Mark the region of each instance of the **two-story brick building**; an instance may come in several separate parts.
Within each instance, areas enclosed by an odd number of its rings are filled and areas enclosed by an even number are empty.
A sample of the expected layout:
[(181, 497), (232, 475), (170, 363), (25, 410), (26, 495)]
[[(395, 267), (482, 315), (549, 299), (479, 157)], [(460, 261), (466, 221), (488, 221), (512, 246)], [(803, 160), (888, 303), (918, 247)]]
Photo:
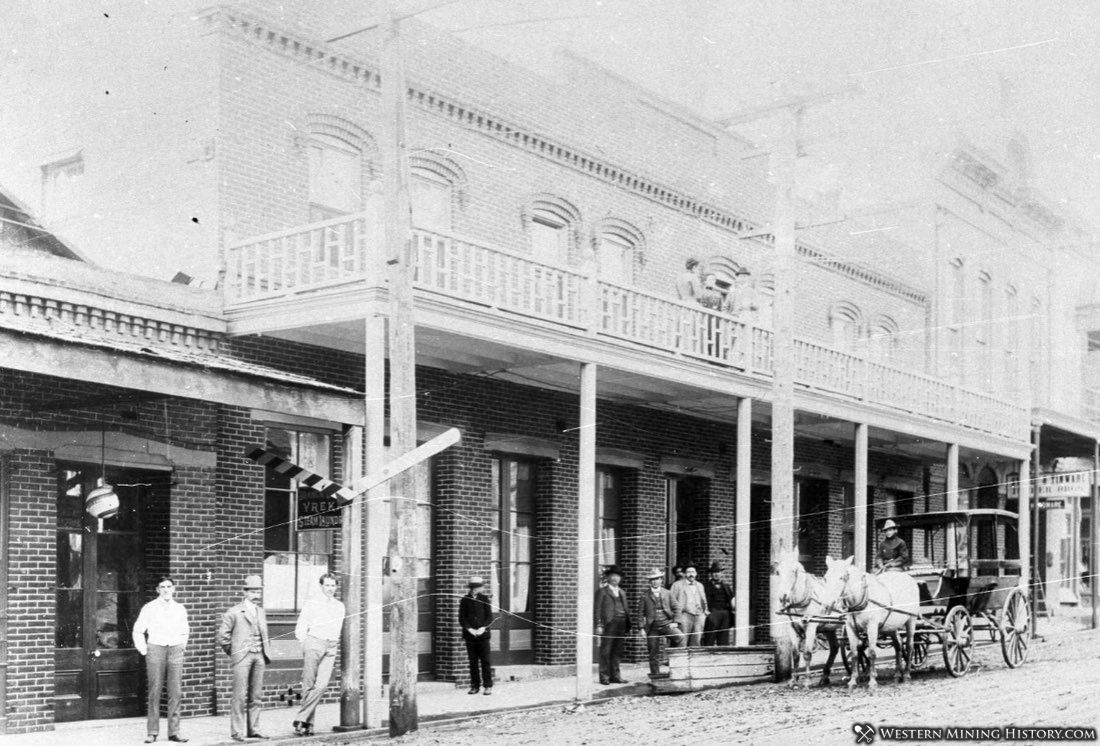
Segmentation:
[[(800, 234), (797, 266), (795, 495), (771, 496), (770, 440), (772, 349), (769, 313), (772, 187), (750, 144), (649, 93), (573, 58), (566, 81), (541, 78), (421, 24), (407, 26), (409, 175), (416, 260), (417, 399), (422, 435), (458, 426), (464, 439), (421, 472), (421, 672), (427, 676), (460, 680), (465, 656), (453, 620), (466, 576), (487, 575), (503, 618), (494, 638), (498, 665), (570, 665), (577, 635), (591, 632), (576, 616), (577, 560), (622, 567), (632, 595), (650, 567), (716, 560), (735, 572), (738, 640), (767, 639), (770, 532), (789, 531), (811, 569), (873, 540), (870, 518), (960, 504), (1028, 505), (1007, 486), (1030, 479), (1032, 382), (1055, 369), (1050, 338), (1002, 322), (992, 302), (974, 309), (952, 298), (1041, 299), (1033, 317), (1050, 329), (1061, 323), (1027, 259), (1028, 248), (1056, 245), (1064, 226), (1016, 228), (1022, 206), (1013, 202), (1004, 228), (1020, 256), (1011, 270), (985, 252), (1002, 238), (975, 238), (969, 212), (984, 194), (958, 160), (934, 172), (943, 197), (904, 214), (904, 240), (825, 227)], [(343, 409), (348, 391), (363, 392), (365, 363), (382, 355), (368, 330), (386, 312), (379, 191), (381, 114), (377, 47), (369, 34), (328, 45), (316, 36), (345, 4), (288, 6), (280, 16), (226, 7), (172, 16), (157, 59), (122, 60), (123, 89), (84, 108), (79, 126), (55, 118), (38, 131), (22, 130), (11, 146), (32, 160), (52, 215), (65, 224), (95, 212), (106, 219), (83, 227), (84, 245), (119, 245), (167, 271), (219, 278), (218, 295), (177, 287), (208, 313), (219, 356), (335, 398), (274, 405), (223, 401), (202, 388), (187, 396), (213, 411), (160, 429), (153, 411), (135, 415), (161, 442), (202, 423), (200, 463), (212, 451), (210, 504), (168, 519), (169, 532), (209, 514), (227, 550), (208, 562), (194, 544), (170, 569), (220, 602), (233, 596), (232, 579), (242, 566), (264, 567), (268, 613), (285, 633), (300, 605), (300, 578), (337, 563), (336, 536), (281, 528), (295, 517), (294, 485), (265, 483), (264, 471), (242, 459), (240, 443), (267, 440), (309, 462), (345, 468), (340, 436), (363, 416)], [(725, 287), (745, 267), (756, 282), (757, 311), (736, 316), (676, 298), (675, 279), (690, 256)], [(65, 530), (58, 513), (34, 513), (61, 496), (50, 483), (12, 480), (11, 516), (33, 515), (42, 535)], [(187, 712), (208, 712), (219, 694), (212, 648), (188, 659)], [(32, 700), (72, 669), (36, 659), (32, 682), (27, 662), (9, 666), (8, 690)], [(580, 462), (596, 464), (596, 528), (590, 538), (576, 535)], [(8, 708), (10, 730), (46, 727), (55, 717), (104, 717), (108, 709), (71, 712), (46, 700), (34, 711)], [(47, 626), (32, 633), (38, 650), (99, 651), (93, 612), (86, 637), (64, 649)], [(46, 546), (34, 569), (62, 592), (71, 590), (67, 566)], [(61, 618), (66, 596), (32, 595), (44, 623)], [(772, 497), (795, 502), (793, 525), (770, 526)], [(579, 423), (595, 411), (595, 444), (582, 455)], [(132, 34), (152, 33), (145, 16), (127, 21)], [(143, 134), (129, 141), (114, 129), (125, 120)], [(57, 83), (80, 96), (85, 75)], [(281, 652), (289, 672), (298, 653), (290, 643)], [(66, 215), (60, 183), (80, 208)], [(66, 460), (41, 450), (41, 469)], [(916, 552), (933, 550), (915, 536)]]

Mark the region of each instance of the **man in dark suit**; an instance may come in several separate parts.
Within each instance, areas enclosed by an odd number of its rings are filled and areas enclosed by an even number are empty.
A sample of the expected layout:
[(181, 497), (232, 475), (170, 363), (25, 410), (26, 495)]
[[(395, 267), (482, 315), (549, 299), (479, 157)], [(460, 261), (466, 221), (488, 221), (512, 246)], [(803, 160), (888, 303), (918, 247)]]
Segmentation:
[(244, 741), (248, 738), (266, 738), (257, 731), (262, 709), (262, 695), (264, 672), (271, 648), (265, 612), (259, 604), (262, 597), (262, 578), (258, 575), (250, 575), (245, 578), (242, 601), (232, 607), (223, 615), (218, 634), (218, 643), (229, 657), (232, 673), (231, 717), (231, 736), (234, 741)]
[(607, 584), (598, 590), (595, 601), (595, 634), (600, 637), (599, 660), (599, 680), (602, 685), (614, 683), (628, 683), (620, 676), (620, 664), (625, 638), (629, 631), (630, 621), (625, 593), (620, 587), (621, 579), (621, 571), (615, 566), (610, 566), (605, 573)]
[(667, 638), (669, 646), (676, 647), (682, 645), (685, 637), (675, 620), (670, 592), (662, 586), (664, 571), (660, 568), (653, 568), (648, 577), (650, 588), (643, 593), (639, 606), (639, 618), (638, 625), (641, 631), (646, 634), (651, 676), (659, 673), (661, 640)]
[(729, 645), (730, 637), (729, 631), (732, 625), (732, 618), (734, 595), (732, 589), (723, 577), (723, 567), (715, 560), (708, 569), (708, 580), (705, 586), (707, 605), (709, 610), (704, 631), (703, 645)]
[(460, 625), (467, 650), (470, 670), (471, 684), (468, 694), (476, 694), (483, 687), (483, 695), (491, 695), (493, 684), (490, 660), (491, 634), (489, 627), (494, 619), (491, 603), (489, 596), (479, 592), (484, 586), (484, 580), (479, 576), (472, 576), (468, 584), (468, 593), (460, 599), (458, 615)]

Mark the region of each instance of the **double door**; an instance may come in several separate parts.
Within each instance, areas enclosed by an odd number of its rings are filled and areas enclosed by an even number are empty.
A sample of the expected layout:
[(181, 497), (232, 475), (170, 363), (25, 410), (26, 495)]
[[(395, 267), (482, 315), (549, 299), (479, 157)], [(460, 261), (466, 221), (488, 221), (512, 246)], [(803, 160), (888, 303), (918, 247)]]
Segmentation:
[(55, 716), (57, 722), (132, 716), (143, 713), (144, 679), (141, 657), (134, 648), (131, 631), (144, 600), (142, 593), (144, 554), (142, 531), (142, 510), (145, 497), (159, 475), (128, 469), (107, 468), (105, 476), (120, 498), (119, 514), (101, 522), (84, 511), (85, 496), (95, 487), (102, 467), (78, 464), (58, 464), (56, 553)]

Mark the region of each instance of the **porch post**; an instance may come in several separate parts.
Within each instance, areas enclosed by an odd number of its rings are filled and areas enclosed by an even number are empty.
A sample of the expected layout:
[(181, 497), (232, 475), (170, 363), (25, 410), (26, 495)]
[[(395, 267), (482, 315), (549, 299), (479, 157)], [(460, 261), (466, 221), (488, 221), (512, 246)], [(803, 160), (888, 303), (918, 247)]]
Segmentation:
[(592, 664), (594, 597), (594, 543), (595, 531), (596, 423), (596, 382), (597, 366), (592, 363), (580, 363), (580, 388), (577, 537), (578, 555), (577, 576), (576, 691), (576, 701), (588, 701), (592, 694)]
[[(1031, 549), (1029, 554), (1031, 562), (1031, 574), (1032, 630), (1034, 635), (1038, 637), (1038, 599), (1035, 591), (1043, 592), (1046, 610), (1050, 609), (1050, 599), (1045, 598), (1045, 591), (1044, 576), (1040, 563), (1042, 559), (1039, 555), (1039, 522), (1044, 516), (1039, 510), (1038, 489), (1036, 489), (1036, 499), (1031, 502)], [(1041, 426), (1032, 426), (1032, 433), (1031, 478), (1037, 484), (1041, 483), (1042, 474), (1041, 457)]]
[(751, 466), (751, 427), (752, 399), (745, 397), (738, 400), (737, 411), (735, 525), (734, 547), (735, 559), (734, 585), (735, 603), (734, 625), (735, 631), (735, 645), (744, 646), (749, 644), (750, 618), (750, 566)]
[[(384, 499), (389, 484), (384, 484), (367, 492), (364, 512), (366, 520), (366, 550), (363, 565), (363, 607), (365, 622), (365, 638), (363, 670), (364, 680), (365, 727), (369, 729), (381, 728), (384, 714), (388, 714), (388, 701), (384, 696), (382, 671), (383, 639), (383, 577), (382, 558), (387, 549), (388, 537), (386, 516), (387, 506)], [(386, 318), (374, 313), (367, 313), (365, 324), (365, 441), (366, 471), (371, 472), (382, 468), (384, 459)]]
[(946, 481), (946, 509), (950, 511), (958, 510), (959, 504), (958, 498), (959, 482), (959, 448), (958, 444), (953, 443), (947, 445), (947, 462), (946, 466), (947, 470)]
[(854, 545), (855, 565), (861, 569), (866, 570), (867, 552), (867, 523), (868, 513), (867, 509), (868, 495), (867, 485), (868, 479), (868, 426), (864, 423), (856, 423), (854, 441), (855, 455), (854, 480), (854, 499), (853, 503), (854, 517)]
[(1018, 523), (1017, 527), (1018, 541), (1018, 555), (1021, 560), (1021, 585), (1028, 588), (1030, 581), (1030, 535), (1031, 529), (1030, 510), (1032, 490), (1031, 481), (1030, 462), (1027, 457), (1019, 461), (1018, 496)]
[(1097, 553), (1100, 548), (1100, 511), (1097, 506), (1100, 501), (1100, 441), (1094, 441), (1094, 453), (1091, 498), (1089, 566), (1088, 570), (1090, 595), (1091, 615), (1091, 629), (1097, 629), (1100, 624), (1100, 615), (1098, 615), (1098, 597), (1100, 593), (1098, 586), (1098, 574), (1100, 574), (1100, 558)]

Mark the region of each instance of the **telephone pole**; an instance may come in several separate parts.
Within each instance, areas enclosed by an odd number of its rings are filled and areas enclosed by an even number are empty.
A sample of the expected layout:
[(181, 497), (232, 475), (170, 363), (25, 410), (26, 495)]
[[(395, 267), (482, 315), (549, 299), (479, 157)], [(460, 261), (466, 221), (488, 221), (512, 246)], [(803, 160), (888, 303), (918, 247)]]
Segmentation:
[[(406, 86), (403, 68), (399, 21), (393, 0), (382, 2), (381, 97), (382, 101), (381, 154), (384, 188), (385, 252), (389, 278), (388, 298), (389, 312), (388, 335), (390, 358), (390, 452), (398, 457), (416, 447), (416, 382), (412, 279), (414, 258), (411, 240), (406, 151)], [(390, 609), (389, 732), (392, 738), (418, 729), (416, 683), (418, 670), (417, 627), (417, 518), (419, 513), (415, 498), (415, 478), (409, 470), (393, 478), (391, 524), (388, 552), (393, 604)]]

